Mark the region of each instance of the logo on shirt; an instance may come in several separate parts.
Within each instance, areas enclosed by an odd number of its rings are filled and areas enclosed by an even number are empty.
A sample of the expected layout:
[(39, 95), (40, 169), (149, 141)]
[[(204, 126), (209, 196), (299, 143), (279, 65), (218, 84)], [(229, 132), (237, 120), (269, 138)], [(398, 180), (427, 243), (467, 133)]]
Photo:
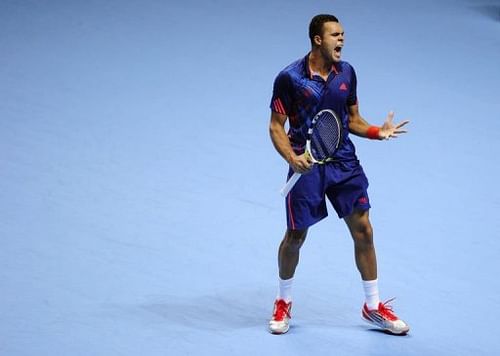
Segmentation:
[(358, 203), (361, 204), (368, 204), (368, 198), (366, 197), (362, 197), (358, 199)]
[(343, 91), (347, 91), (348, 89), (346, 84), (344, 83), (342, 83), (339, 88), (339, 89)]

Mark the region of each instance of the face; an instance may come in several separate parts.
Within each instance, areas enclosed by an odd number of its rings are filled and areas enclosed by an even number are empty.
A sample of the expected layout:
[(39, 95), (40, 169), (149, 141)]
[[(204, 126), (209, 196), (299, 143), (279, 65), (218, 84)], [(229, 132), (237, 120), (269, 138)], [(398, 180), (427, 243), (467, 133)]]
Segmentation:
[(326, 62), (339, 62), (341, 57), (341, 51), (344, 44), (344, 32), (343, 28), (340, 23), (336, 22), (327, 22), (323, 24), (323, 33), (322, 37), (316, 36), (315, 41), (319, 48), (322, 55)]

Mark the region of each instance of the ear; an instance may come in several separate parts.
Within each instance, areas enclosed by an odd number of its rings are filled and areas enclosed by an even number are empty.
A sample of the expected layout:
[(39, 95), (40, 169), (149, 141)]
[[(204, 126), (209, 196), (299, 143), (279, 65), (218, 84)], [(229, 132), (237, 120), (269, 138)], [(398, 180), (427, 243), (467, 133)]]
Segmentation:
[(314, 44), (318, 46), (320, 46), (322, 42), (322, 40), (321, 36), (317, 35), (316, 34), (313, 38)]

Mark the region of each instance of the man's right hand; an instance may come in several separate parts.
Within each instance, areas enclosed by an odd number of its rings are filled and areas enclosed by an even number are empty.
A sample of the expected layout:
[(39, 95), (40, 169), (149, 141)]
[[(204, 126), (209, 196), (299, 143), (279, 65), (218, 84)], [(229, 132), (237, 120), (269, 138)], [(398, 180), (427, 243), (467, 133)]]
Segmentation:
[(300, 155), (292, 154), (289, 163), (293, 170), (298, 173), (302, 174), (306, 173), (312, 169), (313, 165), (313, 163), (309, 154), (305, 153)]

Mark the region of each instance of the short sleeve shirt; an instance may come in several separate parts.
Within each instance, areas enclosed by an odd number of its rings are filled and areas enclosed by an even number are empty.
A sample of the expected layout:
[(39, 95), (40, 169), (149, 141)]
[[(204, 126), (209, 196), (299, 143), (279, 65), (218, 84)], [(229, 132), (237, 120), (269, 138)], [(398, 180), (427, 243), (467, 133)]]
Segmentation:
[(310, 72), (308, 61), (309, 54), (294, 62), (281, 71), (274, 81), (273, 94), (270, 106), (273, 111), (288, 116), (290, 127), (288, 134), (293, 150), (300, 155), (304, 150), (308, 129), (315, 114), (324, 109), (334, 110), (342, 121), (343, 131), (342, 141), (335, 155), (336, 160), (346, 161), (357, 160), (354, 146), (349, 137), (348, 118), (348, 107), (357, 104), (356, 82), (356, 75), (353, 68), (349, 63), (342, 61), (334, 64), (331, 72), (326, 81), (318, 75)]

